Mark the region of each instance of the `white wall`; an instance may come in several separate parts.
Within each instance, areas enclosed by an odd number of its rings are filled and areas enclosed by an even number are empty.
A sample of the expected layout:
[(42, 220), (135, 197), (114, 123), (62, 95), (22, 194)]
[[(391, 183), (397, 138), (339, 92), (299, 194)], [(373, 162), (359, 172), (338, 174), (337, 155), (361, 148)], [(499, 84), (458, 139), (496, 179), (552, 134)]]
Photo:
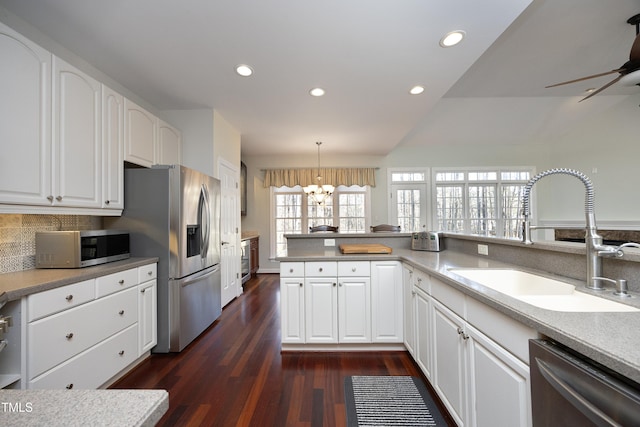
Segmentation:
[(182, 162), (184, 166), (200, 171), (214, 177), (214, 115), (212, 109), (198, 109), (196, 110), (172, 110), (164, 111), (164, 114), (172, 121), (173, 125), (180, 129), (182, 133)]

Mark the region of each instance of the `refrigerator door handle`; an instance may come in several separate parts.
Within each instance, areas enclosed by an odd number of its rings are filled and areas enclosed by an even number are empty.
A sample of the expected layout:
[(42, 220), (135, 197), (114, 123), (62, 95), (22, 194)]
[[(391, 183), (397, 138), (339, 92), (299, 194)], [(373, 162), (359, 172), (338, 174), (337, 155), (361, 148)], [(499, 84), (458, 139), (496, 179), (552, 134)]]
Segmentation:
[(184, 279), (180, 279), (180, 286), (185, 287), (191, 284), (202, 281), (205, 278), (217, 273), (220, 269), (219, 265), (215, 265), (207, 272), (203, 274), (195, 274)]
[(208, 254), (210, 234), (210, 213), (209, 198), (207, 189), (204, 183), (201, 187), (198, 213), (199, 217), (200, 226), (202, 239), (201, 240), (201, 256), (203, 260), (207, 258)]

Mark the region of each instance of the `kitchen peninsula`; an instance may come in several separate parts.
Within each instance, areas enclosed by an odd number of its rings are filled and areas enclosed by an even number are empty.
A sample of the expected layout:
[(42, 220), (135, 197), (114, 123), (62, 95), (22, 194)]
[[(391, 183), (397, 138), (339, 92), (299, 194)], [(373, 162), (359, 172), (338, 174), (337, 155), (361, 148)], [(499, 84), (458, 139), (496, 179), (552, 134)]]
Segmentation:
[[(281, 262), (281, 298), (283, 322), (283, 351), (322, 350), (322, 345), (305, 335), (309, 330), (308, 322), (314, 322), (313, 316), (304, 311), (308, 306), (307, 265), (336, 263), (338, 272), (341, 265), (385, 263), (397, 263), (402, 266), (401, 286), (396, 289), (404, 295), (404, 344), (456, 419), (465, 426), (464, 405), (456, 400), (460, 395), (459, 384), (471, 381), (479, 391), (483, 386), (478, 378), (463, 378), (474, 373), (473, 356), (466, 368), (440, 375), (438, 371), (447, 360), (439, 359), (439, 347), (453, 343), (446, 353), (450, 359), (460, 354), (460, 363), (451, 363), (447, 367), (457, 369), (468, 354), (476, 351), (474, 342), (489, 343), (486, 348), (496, 348), (496, 354), (504, 357), (504, 365), (510, 370), (508, 378), (519, 379), (511, 390), (522, 390), (520, 398), (499, 396), (494, 399), (513, 399), (507, 407), (529, 404), (529, 372), (528, 340), (541, 337), (550, 338), (580, 353), (631, 380), (640, 383), (640, 344), (633, 332), (640, 328), (640, 312), (572, 312), (541, 309), (451, 272), (455, 268), (496, 269), (516, 269), (554, 278), (575, 286), (579, 291), (640, 308), (638, 281), (640, 277), (640, 253), (631, 250), (621, 259), (606, 259), (603, 271), (610, 277), (628, 279), (633, 298), (615, 298), (611, 289), (599, 294), (584, 287), (585, 261), (584, 244), (560, 242), (538, 242), (530, 246), (512, 240), (453, 234), (444, 234), (444, 250), (440, 252), (411, 251), (409, 234), (386, 235), (368, 234), (288, 235), (288, 254), (277, 259)], [(341, 243), (383, 243), (393, 249), (391, 254), (342, 254), (338, 248)], [(286, 333), (296, 316), (302, 322), (297, 344)], [(325, 345), (325, 349), (358, 350), (337, 339)], [(440, 332), (446, 332), (447, 321), (451, 323), (452, 334), (460, 336), (451, 341), (440, 340)], [(303, 289), (296, 305), (293, 298), (289, 298), (291, 289)], [(445, 376), (457, 378), (458, 384), (441, 384)], [(340, 281), (340, 273), (331, 273), (332, 284)], [(364, 348), (379, 349), (374, 342), (360, 345)], [(478, 254), (478, 244), (487, 250), (488, 256)], [(453, 395), (444, 392), (447, 388), (457, 390)], [(475, 392), (466, 398), (474, 402)], [(327, 238), (334, 246), (324, 246)], [(292, 276), (294, 286), (287, 287)], [(489, 383), (487, 391), (495, 387)], [(340, 306), (339, 296), (335, 301)]]

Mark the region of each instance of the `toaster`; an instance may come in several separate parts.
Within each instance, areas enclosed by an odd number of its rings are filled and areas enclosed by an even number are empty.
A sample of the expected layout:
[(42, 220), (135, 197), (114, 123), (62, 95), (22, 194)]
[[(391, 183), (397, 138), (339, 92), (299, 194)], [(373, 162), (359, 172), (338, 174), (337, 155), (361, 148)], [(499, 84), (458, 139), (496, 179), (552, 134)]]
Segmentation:
[(427, 231), (425, 232), (416, 232), (412, 233), (411, 249), (413, 250), (438, 252), (444, 249), (443, 246), (443, 240), (441, 232), (433, 231)]

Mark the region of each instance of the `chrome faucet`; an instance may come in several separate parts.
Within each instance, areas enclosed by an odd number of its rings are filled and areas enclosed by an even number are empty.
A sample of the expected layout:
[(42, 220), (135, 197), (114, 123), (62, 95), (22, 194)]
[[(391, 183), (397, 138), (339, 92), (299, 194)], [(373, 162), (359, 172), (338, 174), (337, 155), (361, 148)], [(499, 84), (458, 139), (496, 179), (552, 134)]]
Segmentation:
[(597, 233), (594, 209), (594, 191), (592, 183), (588, 177), (582, 173), (573, 169), (561, 168), (555, 168), (540, 173), (530, 179), (524, 188), (523, 195), (523, 214), (524, 218), (522, 226), (522, 242), (529, 245), (533, 244), (530, 234), (532, 227), (530, 223), (530, 195), (533, 185), (541, 179), (547, 176), (555, 174), (562, 174), (572, 176), (580, 180), (585, 185), (585, 207), (586, 225), (585, 242), (586, 246), (587, 282), (586, 287), (595, 290), (603, 290), (602, 263), (601, 257), (619, 257), (623, 255), (622, 248), (625, 245), (618, 247), (603, 245), (603, 239)]

